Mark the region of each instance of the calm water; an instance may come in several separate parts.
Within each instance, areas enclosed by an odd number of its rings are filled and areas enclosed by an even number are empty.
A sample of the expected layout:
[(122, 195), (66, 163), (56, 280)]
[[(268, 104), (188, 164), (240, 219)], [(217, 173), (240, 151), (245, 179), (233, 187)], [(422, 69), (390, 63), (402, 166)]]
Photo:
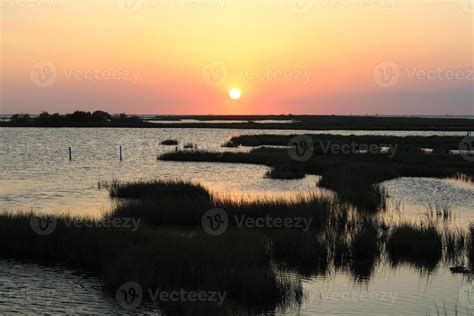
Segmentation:
[[(302, 131), (191, 129), (20, 129), (0, 128), (0, 210), (32, 210), (51, 213), (67, 213), (99, 217), (112, 206), (107, 191), (98, 189), (98, 182), (116, 180), (163, 179), (181, 179), (195, 181), (203, 184), (216, 194), (248, 198), (263, 197), (288, 197), (300, 192), (323, 191), (316, 186), (319, 177), (309, 176), (301, 180), (274, 180), (263, 178), (268, 167), (239, 164), (187, 163), (157, 161), (157, 156), (174, 148), (159, 145), (164, 139), (176, 139), (183, 143), (194, 143), (201, 149), (220, 151), (249, 150), (221, 148), (230, 137), (240, 134), (298, 134)], [(304, 286), (307, 296), (305, 303), (295, 314), (388, 314), (437, 314), (436, 310), (444, 311), (443, 303), (451, 313), (468, 314), (468, 307), (474, 314), (474, 302), (470, 303), (464, 294), (468, 281), (461, 276), (451, 274), (445, 265), (429, 275), (421, 275), (417, 269), (403, 266), (394, 270), (382, 261), (378, 264), (370, 281), (360, 282), (343, 272), (337, 272), (328, 276), (304, 280)], [(23, 306), (22, 313), (67, 313), (66, 307), (79, 308), (84, 301), (91, 302), (83, 313), (101, 314), (118, 312), (115, 303), (101, 293), (99, 280), (60, 268), (54, 269), (28, 264), (0, 261), (0, 278), (3, 285), (0, 289), (0, 313), (8, 313)], [(425, 217), (429, 206), (450, 206), (455, 224), (465, 226), (474, 221), (474, 185), (452, 180), (403, 178), (383, 183), (390, 197), (389, 204), (398, 206), (387, 214), (392, 221), (415, 221)], [(328, 133), (344, 135), (357, 134), (396, 135), (400, 136), (415, 135), (463, 135), (463, 133), (425, 132), (307, 131), (315, 134)], [(119, 162), (119, 145), (123, 148), (123, 161)], [(68, 157), (68, 147), (72, 147), (72, 162)], [(28, 292), (25, 300), (25, 288)]]

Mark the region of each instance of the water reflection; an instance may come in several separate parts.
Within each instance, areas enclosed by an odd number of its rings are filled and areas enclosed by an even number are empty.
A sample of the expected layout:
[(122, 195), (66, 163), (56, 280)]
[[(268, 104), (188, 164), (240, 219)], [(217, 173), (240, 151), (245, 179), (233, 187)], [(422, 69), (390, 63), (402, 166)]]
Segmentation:
[[(291, 260), (292, 256), (282, 257), (279, 268), (304, 278), (304, 288), (310, 297), (299, 309), (300, 314), (318, 313), (365, 314), (385, 312), (389, 314), (410, 313), (416, 314), (435, 313), (444, 303), (449, 313), (465, 314), (472, 307), (463, 295), (462, 288), (471, 286), (465, 274), (454, 274), (448, 269), (452, 265), (467, 265), (468, 260), (462, 252), (467, 243), (460, 245), (459, 238), (448, 235), (444, 228), (461, 228), (465, 231), (469, 222), (474, 221), (474, 187), (472, 183), (454, 180), (402, 178), (385, 182), (383, 186), (390, 196), (388, 211), (368, 217), (357, 217), (349, 206), (328, 217), (330, 232), (293, 233), (289, 240), (296, 246), (309, 245), (298, 254), (312, 260)], [(97, 182), (115, 180), (128, 181), (146, 179), (180, 179), (200, 182), (220, 200), (292, 199), (299, 194), (329, 194), (326, 190), (316, 187), (319, 177), (310, 175), (301, 180), (273, 180), (265, 178), (266, 167), (238, 164), (188, 163), (156, 161), (156, 156), (170, 149), (158, 144), (163, 140), (170, 138), (198, 144), (199, 148), (214, 150), (242, 150), (246, 149), (221, 148), (221, 144), (237, 133), (295, 133), (295, 131), (191, 130), (75, 129), (0, 129), (5, 140), (2, 144), (0, 164), (0, 200), (2, 208), (44, 211), (101, 217), (112, 206), (108, 192), (97, 188)], [(387, 252), (386, 247), (395, 229), (405, 222), (433, 225), (439, 234), (414, 232), (421, 240), (428, 234), (434, 242), (434, 251), (421, 260), (411, 252), (401, 252), (395, 247)], [(7, 263), (3, 279), (12, 281), (11, 275), (15, 276), (18, 287), (36, 283), (29, 278), (44, 272), (19, 268)], [(95, 289), (90, 296), (79, 296), (81, 300), (97, 302), (90, 312), (110, 312), (115, 310)], [(12, 286), (9, 296), (4, 296), (3, 312), (10, 312), (18, 303), (18, 288)], [(49, 305), (47, 298), (37, 311), (64, 312), (61, 308)], [(381, 293), (397, 293), (395, 301), (382, 300)], [(289, 248), (278, 236), (273, 236), (277, 248)], [(118, 161), (118, 145), (124, 145), (124, 162)], [(73, 146), (73, 161), (68, 161), (66, 148)], [(75, 302), (66, 293), (64, 305), (74, 306)], [(57, 282), (65, 282), (70, 276), (58, 273)], [(74, 282), (88, 288), (87, 281), (81, 277)], [(23, 270), (26, 274), (25, 279), (17, 275)], [(396, 237), (406, 242), (406, 234)]]

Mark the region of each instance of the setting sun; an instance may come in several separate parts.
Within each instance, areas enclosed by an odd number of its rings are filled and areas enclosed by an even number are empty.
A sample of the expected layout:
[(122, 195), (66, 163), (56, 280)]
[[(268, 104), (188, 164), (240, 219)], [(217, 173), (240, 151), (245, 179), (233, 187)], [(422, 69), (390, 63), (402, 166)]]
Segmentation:
[(231, 99), (236, 100), (240, 99), (241, 95), (241, 90), (237, 88), (233, 88), (229, 91), (229, 95)]

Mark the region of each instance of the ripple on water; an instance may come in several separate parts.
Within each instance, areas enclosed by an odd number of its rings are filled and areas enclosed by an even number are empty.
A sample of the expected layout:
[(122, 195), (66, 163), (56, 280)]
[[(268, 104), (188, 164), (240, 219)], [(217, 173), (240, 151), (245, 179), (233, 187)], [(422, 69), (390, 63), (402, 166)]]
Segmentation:
[(80, 313), (87, 314), (116, 314), (121, 312), (120, 308), (112, 298), (103, 295), (101, 281), (87, 274), (79, 273), (60, 267), (53, 268), (35, 264), (4, 260), (0, 260), (0, 313), (41, 314), (76, 314)]

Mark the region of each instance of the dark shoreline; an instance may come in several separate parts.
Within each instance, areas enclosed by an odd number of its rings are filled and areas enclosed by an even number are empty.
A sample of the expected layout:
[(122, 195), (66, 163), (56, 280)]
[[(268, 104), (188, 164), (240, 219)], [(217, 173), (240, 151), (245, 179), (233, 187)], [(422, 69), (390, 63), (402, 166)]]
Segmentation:
[[(460, 118), (398, 117), (362, 116), (297, 116), (289, 115), (273, 116), (269, 115), (265, 116), (159, 116), (153, 118), (141, 118), (124, 114), (113, 116), (105, 112), (97, 111), (91, 114), (76, 111), (72, 114), (61, 115), (57, 114), (51, 115), (44, 113), (37, 117), (31, 117), (27, 115), (21, 116), (14, 121), (0, 122), (0, 127), (21, 127), (72, 128), (202, 128), (225, 129), (258, 129), (281, 130), (344, 130), (377, 131), (383, 130), (392, 131), (448, 131), (461, 132), (474, 131), (474, 119)], [(169, 123), (170, 120), (182, 120), (191, 118), (199, 121), (196, 122)], [(281, 121), (293, 121), (280, 123), (257, 122), (266, 120)], [(247, 122), (224, 122), (212, 123), (213, 120), (230, 121), (238, 120)], [(151, 123), (150, 120), (157, 120), (161, 123)], [(103, 115), (97, 119), (94, 115), (99, 116)]]

